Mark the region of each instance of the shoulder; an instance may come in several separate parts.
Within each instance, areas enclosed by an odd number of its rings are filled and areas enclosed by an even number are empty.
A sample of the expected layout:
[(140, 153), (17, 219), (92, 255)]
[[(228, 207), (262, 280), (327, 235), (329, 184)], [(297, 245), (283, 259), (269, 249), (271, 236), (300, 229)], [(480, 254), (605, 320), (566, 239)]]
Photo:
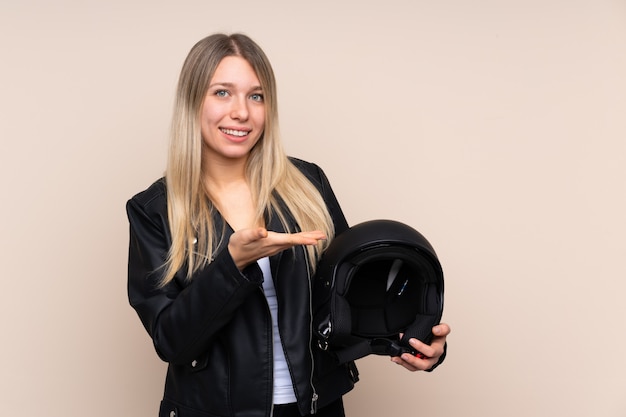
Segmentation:
[(302, 173), (311, 181), (318, 183), (322, 182), (325, 176), (321, 168), (317, 164), (300, 159), (293, 157), (289, 157), (289, 161)]
[(295, 157), (289, 156), (288, 158), (291, 163), (295, 166), (302, 171), (304, 170), (309, 171), (315, 170), (320, 168), (315, 164)]
[(167, 213), (167, 194), (165, 178), (160, 178), (153, 183), (146, 189), (134, 195), (127, 203), (127, 210), (130, 211), (134, 209), (137, 210), (137, 209), (147, 213), (151, 212), (156, 214), (163, 215)]
[(288, 157), (291, 162), (324, 196), (328, 193), (332, 193), (329, 180), (325, 173), (317, 164), (309, 162), (293, 157)]

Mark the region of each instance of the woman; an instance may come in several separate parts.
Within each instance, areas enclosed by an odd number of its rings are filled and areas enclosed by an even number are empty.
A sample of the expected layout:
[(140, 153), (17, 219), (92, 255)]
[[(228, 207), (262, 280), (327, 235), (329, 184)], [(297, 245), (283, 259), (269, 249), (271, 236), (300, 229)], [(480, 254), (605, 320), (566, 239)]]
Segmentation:
[[(127, 205), (130, 228), (128, 297), (151, 337), (158, 355), (169, 364), (160, 416), (262, 416), (297, 415), (344, 416), (341, 396), (353, 388), (358, 375), (353, 363), (341, 365), (311, 344), (310, 279), (317, 259), (334, 235), (349, 227), (324, 173), (316, 165), (286, 157), (279, 141), (275, 80), (269, 61), (261, 49), (247, 36), (216, 34), (203, 39), (192, 48), (181, 70), (177, 92), (166, 176), (130, 200)], [(416, 348), (430, 357), (423, 359), (413, 357), (392, 359), (410, 370), (433, 368), (441, 359), (448, 328), (442, 324), (434, 330), (441, 332), (429, 347), (416, 341)]]

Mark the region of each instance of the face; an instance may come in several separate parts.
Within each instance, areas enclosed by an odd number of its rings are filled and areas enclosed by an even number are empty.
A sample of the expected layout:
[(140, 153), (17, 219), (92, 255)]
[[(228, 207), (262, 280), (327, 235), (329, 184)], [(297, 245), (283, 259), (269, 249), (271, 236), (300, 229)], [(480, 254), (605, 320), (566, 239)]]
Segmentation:
[(243, 58), (236, 56), (222, 58), (210, 82), (209, 87), (202, 106), (201, 117), (201, 131), (203, 142), (203, 158), (222, 161), (245, 160), (253, 146), (257, 143), (263, 132), (265, 120), (265, 108), (263, 92), (257, 76), (250, 64)]

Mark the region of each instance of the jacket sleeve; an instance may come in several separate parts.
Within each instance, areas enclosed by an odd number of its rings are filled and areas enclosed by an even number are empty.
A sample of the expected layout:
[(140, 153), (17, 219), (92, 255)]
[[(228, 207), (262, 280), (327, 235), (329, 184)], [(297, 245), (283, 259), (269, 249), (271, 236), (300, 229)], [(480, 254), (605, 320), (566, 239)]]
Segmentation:
[(258, 291), (263, 279), (260, 269), (255, 263), (243, 271), (238, 270), (227, 249), (221, 250), (207, 267), (197, 272), (190, 281), (186, 281), (182, 275), (178, 275), (164, 287), (158, 286), (171, 241), (167, 216), (165, 196), (163, 191), (161, 198), (132, 198), (127, 204), (127, 211), (130, 227), (128, 274), (128, 295), (131, 306), (135, 309), (152, 340), (157, 353), (164, 361), (174, 363), (189, 363), (206, 351), (214, 336), (230, 319), (238, 308), (253, 291)]

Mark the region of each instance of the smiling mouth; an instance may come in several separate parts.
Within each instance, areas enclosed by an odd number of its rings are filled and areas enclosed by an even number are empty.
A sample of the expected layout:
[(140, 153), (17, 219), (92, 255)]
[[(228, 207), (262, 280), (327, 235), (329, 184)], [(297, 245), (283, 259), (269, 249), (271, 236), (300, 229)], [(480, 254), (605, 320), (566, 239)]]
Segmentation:
[(226, 134), (233, 136), (239, 137), (243, 137), (249, 134), (251, 132), (248, 130), (238, 130), (230, 129), (220, 128), (220, 131)]

